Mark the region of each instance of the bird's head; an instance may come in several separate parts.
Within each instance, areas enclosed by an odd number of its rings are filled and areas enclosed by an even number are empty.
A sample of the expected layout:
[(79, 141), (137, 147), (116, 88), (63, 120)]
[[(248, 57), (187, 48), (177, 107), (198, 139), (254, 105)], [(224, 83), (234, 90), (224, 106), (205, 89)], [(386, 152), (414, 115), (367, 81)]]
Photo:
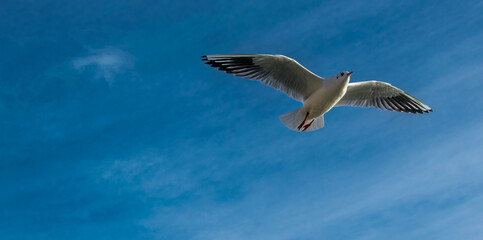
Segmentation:
[(341, 72), (337, 74), (330, 77), (331, 78), (334, 80), (340, 81), (343, 80), (349, 80), (350, 76), (351, 76), (352, 72), (348, 71), (344, 71), (342, 72)]

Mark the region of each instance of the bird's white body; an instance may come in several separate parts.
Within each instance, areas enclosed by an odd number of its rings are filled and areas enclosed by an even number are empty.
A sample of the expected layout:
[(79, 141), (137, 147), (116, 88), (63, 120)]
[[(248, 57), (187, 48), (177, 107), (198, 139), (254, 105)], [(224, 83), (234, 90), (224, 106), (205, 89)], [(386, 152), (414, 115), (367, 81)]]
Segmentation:
[(413, 113), (426, 113), (433, 110), (417, 99), (397, 88), (387, 83), (375, 81), (349, 83), (352, 72), (342, 72), (327, 78), (322, 78), (311, 72), (292, 59), (281, 55), (260, 55), (236, 54), (234, 55), (211, 55), (203, 56), (203, 61), (210, 65), (228, 73), (245, 78), (259, 81), (282, 92), (295, 99), (304, 103), (302, 107), (280, 116), (280, 119), (285, 126), (295, 131), (312, 131), (324, 127), (323, 115), (335, 106), (346, 106), (373, 107), (386, 110)]
[(334, 107), (339, 100), (343, 97), (346, 92), (347, 88), (350, 78), (350, 76), (338, 78), (336, 76), (332, 76), (332, 77), (324, 79), (322, 86), (310, 95), (304, 103), (301, 110), (305, 112), (309, 112), (307, 119), (310, 120), (321, 116), (327, 112), (333, 107)]

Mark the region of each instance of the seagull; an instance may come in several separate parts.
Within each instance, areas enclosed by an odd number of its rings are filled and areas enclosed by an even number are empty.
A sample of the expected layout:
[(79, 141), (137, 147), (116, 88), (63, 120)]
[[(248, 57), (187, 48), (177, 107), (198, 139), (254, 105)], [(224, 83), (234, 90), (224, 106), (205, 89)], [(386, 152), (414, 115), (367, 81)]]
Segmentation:
[(282, 92), (294, 99), (303, 103), (302, 107), (282, 115), (278, 117), (286, 127), (292, 130), (300, 132), (313, 131), (324, 127), (324, 114), (334, 107), (342, 106), (365, 107), (372, 107), (385, 110), (418, 114), (433, 112), (431, 108), (414, 97), (386, 82), (370, 81), (349, 83), (352, 72), (344, 71), (332, 76), (325, 78), (320, 77), (313, 73), (291, 58), (281, 55), (255, 54), (222, 54), (220, 55), (208, 55), (202, 56), (202, 62), (227, 73), (247, 79), (259, 81), (264, 84)]

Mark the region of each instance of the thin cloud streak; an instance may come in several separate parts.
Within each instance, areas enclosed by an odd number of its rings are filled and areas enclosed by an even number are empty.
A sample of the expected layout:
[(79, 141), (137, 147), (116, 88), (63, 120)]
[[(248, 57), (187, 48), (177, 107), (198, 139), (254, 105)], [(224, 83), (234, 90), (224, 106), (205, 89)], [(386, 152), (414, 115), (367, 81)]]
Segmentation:
[(93, 50), (89, 56), (77, 58), (72, 61), (73, 66), (77, 71), (81, 72), (85, 71), (87, 67), (93, 66), (96, 72), (95, 77), (104, 79), (110, 84), (113, 84), (115, 75), (122, 73), (127, 70), (132, 69), (134, 64), (132, 56), (128, 53), (119, 49), (113, 48), (103, 48), (105, 49)]
[[(297, 176), (291, 180), (303, 185), (304, 189), (289, 187), (285, 189), (278, 187), (290, 183), (277, 178), (262, 178), (248, 185), (247, 194), (243, 201), (232, 204), (211, 204), (208, 198), (201, 202), (203, 210), (187, 207), (177, 210), (178, 216), (169, 223), (179, 227), (189, 225), (188, 229), (197, 233), (197, 239), (283, 239), (297, 237), (304, 233), (308, 236), (320, 236), (324, 230), (336, 235), (327, 226), (338, 227), (345, 222), (355, 218), (362, 219), (377, 213), (391, 212), (407, 205), (415, 205), (421, 202), (444, 202), (460, 195), (463, 191), (474, 196), (473, 198), (482, 198), (481, 185), (483, 178), (480, 174), (483, 170), (475, 158), (479, 151), (477, 147), (482, 144), (483, 124), (477, 124), (463, 133), (448, 136), (447, 140), (436, 146), (415, 149), (407, 154), (382, 155), (378, 158), (395, 159), (385, 166), (378, 167), (361, 175), (357, 175), (349, 181), (340, 179), (345, 175), (336, 175), (329, 176), (330, 181), (349, 184), (349, 189), (337, 192), (318, 186), (314, 183), (325, 182), (316, 171)], [(146, 221), (146, 226), (156, 228), (165, 223), (164, 213), (160, 212), (152, 219)], [(465, 203), (455, 203), (454, 209), (457, 213), (465, 210), (458, 210), (458, 206), (465, 205)], [(476, 207), (480, 204), (476, 201), (470, 201), (471, 206)], [(475, 212), (473, 219), (480, 217), (479, 213)], [(268, 210), (265, 205), (272, 205)], [(306, 184), (310, 180), (314, 184)], [(437, 236), (435, 232), (431, 236)]]

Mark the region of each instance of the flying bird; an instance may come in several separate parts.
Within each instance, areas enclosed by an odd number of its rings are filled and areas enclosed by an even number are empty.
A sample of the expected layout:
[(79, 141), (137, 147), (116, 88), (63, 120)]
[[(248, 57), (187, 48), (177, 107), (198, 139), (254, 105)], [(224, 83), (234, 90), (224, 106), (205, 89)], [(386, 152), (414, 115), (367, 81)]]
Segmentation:
[(368, 107), (374, 107), (379, 109), (409, 113), (425, 113), (432, 112), (431, 108), (414, 97), (388, 83), (377, 81), (370, 81), (349, 83), (352, 72), (344, 71), (332, 76), (325, 78), (320, 77), (310, 71), (291, 58), (281, 55), (251, 54), (223, 54), (221, 55), (208, 55), (202, 56), (202, 61), (209, 65), (227, 73), (244, 78), (258, 81), (273, 88), (281, 91), (290, 97), (303, 103), (302, 107), (279, 116), (282, 123), (289, 129), (300, 132), (316, 130), (324, 126), (324, 114), (334, 107), (341, 106)]

